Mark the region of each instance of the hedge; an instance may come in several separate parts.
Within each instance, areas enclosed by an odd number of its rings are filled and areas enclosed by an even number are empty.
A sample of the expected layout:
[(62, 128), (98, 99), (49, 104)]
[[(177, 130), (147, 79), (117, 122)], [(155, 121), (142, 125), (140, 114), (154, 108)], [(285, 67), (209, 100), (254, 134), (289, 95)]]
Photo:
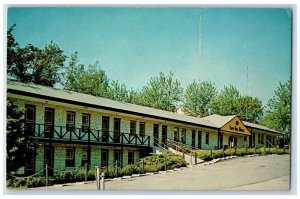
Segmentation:
[(266, 155), (267, 154), (288, 154), (289, 152), (290, 151), (285, 149), (271, 148), (249, 148), (245, 147), (247, 148), (232, 148), (224, 150), (224, 155), (223, 153), (223, 149), (213, 150), (193, 150), (190, 152), (194, 153), (192, 154), (197, 153), (197, 157), (206, 161), (209, 161), (213, 159), (236, 155), (238, 156), (249, 155), (257, 154), (259, 155), (263, 155), (265, 150)]
[[(163, 154), (153, 154), (144, 158), (144, 173), (148, 172), (152, 172), (164, 170), (164, 160), (166, 160), (167, 169), (172, 169), (185, 166), (187, 165), (183, 157), (179, 155), (175, 155), (168, 152), (164, 152)], [(54, 176), (49, 178), (48, 183), (49, 185), (58, 184), (77, 182), (84, 181), (85, 179), (85, 169), (79, 169), (71, 171), (69, 170), (60, 171)], [(140, 162), (133, 164), (127, 165), (123, 168), (112, 166), (107, 167), (103, 168), (100, 168), (100, 173), (105, 172), (105, 178), (109, 178), (125, 176), (129, 175), (142, 173), (142, 167)], [(27, 188), (45, 186), (46, 182), (45, 176), (36, 176), (27, 179), (21, 178), (22, 179), (11, 178), (7, 179), (6, 183), (8, 188)], [(88, 172), (88, 180), (95, 180), (95, 170), (91, 168)]]

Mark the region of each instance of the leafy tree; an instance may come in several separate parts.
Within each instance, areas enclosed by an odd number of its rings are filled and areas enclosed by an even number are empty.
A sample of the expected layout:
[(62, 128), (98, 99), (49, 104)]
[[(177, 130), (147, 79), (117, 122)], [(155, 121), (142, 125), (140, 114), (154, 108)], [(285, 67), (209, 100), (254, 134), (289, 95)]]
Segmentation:
[(254, 98), (250, 96), (242, 96), (237, 89), (237, 88), (232, 85), (228, 86), (230, 87), (224, 87), (224, 91), (223, 89), (220, 94), (213, 100), (212, 105), (212, 112), (217, 114), (224, 115), (236, 115), (240, 116), (242, 120), (254, 123), (257, 123), (260, 118), (261, 118), (262, 114), (262, 103), (258, 98)]
[(7, 64), (8, 72), (11, 73), (12, 73), (11, 71), (14, 65), (14, 59), (15, 61), (17, 56), (16, 53), (17, 49), (19, 46), (20, 45), (16, 42), (14, 37), (12, 33), (16, 25), (15, 23), (13, 26), (8, 29), (7, 34)]
[(158, 77), (152, 77), (147, 85), (148, 86), (144, 86), (141, 92), (140, 97), (140, 104), (146, 106), (169, 111), (174, 111), (176, 110), (176, 106), (182, 99), (183, 88), (180, 86), (180, 82), (176, 79), (175, 81), (173, 78), (173, 74), (171, 73), (167, 76), (165, 76), (161, 71)]
[(134, 90), (132, 89), (130, 90), (129, 91), (129, 97), (128, 102), (134, 104), (143, 105), (143, 103), (141, 101), (141, 94), (138, 90)]
[(31, 45), (28, 45), (27, 48), (20, 48), (19, 43), (16, 42), (14, 37), (12, 33), (13, 31), (16, 26), (16, 24), (14, 24), (7, 32), (7, 71), (8, 75), (22, 82), (30, 82), (32, 78), (31, 75), (31, 71), (30, 73), (29, 67), (33, 67), (31, 63), (34, 58), (34, 54), (33, 52), (37, 49)]
[(211, 82), (210, 81), (202, 82), (197, 83), (195, 80), (192, 84), (188, 85), (184, 95), (185, 102), (184, 100), (183, 110), (185, 114), (197, 117), (202, 117), (210, 115), (211, 111), (211, 104), (212, 100), (216, 97), (217, 93), (215, 85)]
[(68, 66), (63, 76), (64, 76), (65, 80), (63, 84), (65, 89), (77, 92), (94, 95), (95, 96), (103, 97), (107, 97), (109, 96), (108, 89), (109, 85), (109, 81), (106, 75), (104, 70), (102, 70), (99, 64), (99, 62), (95, 62), (95, 64), (90, 64), (86, 70), (84, 64), (78, 64), (78, 56), (76, 51), (75, 53), (71, 55), (71, 58)]
[(230, 84), (229, 88), (225, 86), (223, 90), (221, 90), (220, 94), (217, 96), (215, 98), (212, 102), (212, 112), (216, 114), (225, 115), (234, 115), (239, 114), (238, 99), (240, 98), (240, 94), (238, 90), (234, 86)]
[(239, 113), (238, 114), (241, 118), (242, 120), (254, 123), (258, 123), (258, 122), (261, 117), (263, 112), (262, 103), (257, 97), (254, 98), (250, 96), (240, 96), (237, 101), (238, 109)]
[(60, 81), (60, 76), (61, 76), (59, 72), (63, 67), (64, 62), (66, 58), (59, 46), (55, 44), (51, 41), (49, 45), (48, 43), (43, 50), (36, 47), (31, 44), (27, 44), (24, 48), (20, 47), (18, 43), (16, 42), (12, 33), (16, 25), (14, 25), (7, 31), (7, 69), (8, 75), (22, 82), (32, 82), (38, 84), (49, 86), (52, 86)]
[(125, 102), (129, 102), (130, 100), (130, 94), (125, 85), (123, 84), (119, 84), (119, 82), (114, 80), (113, 80), (110, 85), (108, 89), (108, 97), (113, 100)]
[(291, 130), (291, 89), (292, 89), (290, 80), (286, 81), (288, 82), (282, 83), (280, 81), (279, 85), (275, 91), (273, 96), (268, 102), (265, 110), (266, 114), (265, 115), (259, 122), (261, 124), (273, 129), (277, 130), (281, 132), (285, 132), (288, 136), (290, 134)]
[(75, 52), (72, 54), (71, 55), (68, 67), (66, 69), (65, 73), (63, 73), (64, 81), (63, 80), (64, 89), (72, 91), (79, 91), (81, 86), (79, 81), (79, 77), (80, 77), (85, 73), (83, 64), (78, 64), (79, 60), (78, 59), (78, 54), (79, 53)]
[(35, 156), (35, 152), (36, 144), (30, 141), (28, 137), (24, 132), (24, 122), (23, 115), (24, 111), (17, 106), (11, 101), (7, 99), (7, 121), (6, 136), (7, 142), (6, 159), (7, 163), (6, 167), (7, 169), (7, 173), (15, 172), (21, 167), (25, 166), (26, 161), (31, 159)]
[(33, 51), (34, 55), (33, 66), (32, 71), (33, 83), (52, 87), (55, 83), (57, 83), (61, 81), (61, 74), (58, 72), (63, 68), (64, 64), (64, 60), (65, 61), (67, 57), (63, 54), (63, 50), (61, 50), (59, 46), (51, 41), (49, 45), (48, 43), (43, 50), (39, 50)]

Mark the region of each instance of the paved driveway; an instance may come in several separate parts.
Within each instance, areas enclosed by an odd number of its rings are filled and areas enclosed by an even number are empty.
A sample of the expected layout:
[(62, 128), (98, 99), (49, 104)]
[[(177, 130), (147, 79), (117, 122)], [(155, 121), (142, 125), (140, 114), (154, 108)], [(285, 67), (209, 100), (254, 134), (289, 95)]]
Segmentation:
[[(289, 190), (290, 184), (289, 178), (290, 172), (290, 155), (271, 155), (269, 156), (245, 157), (239, 157), (235, 159), (227, 160), (206, 166), (196, 166), (183, 170), (154, 175), (118, 180), (112, 180), (105, 183), (106, 190), (282, 190)], [(86, 184), (80, 183), (76, 183), (65, 186), (51, 186), (47, 188), (53, 190), (72, 190), (76, 189), (85, 190), (96, 190), (96, 185), (94, 181)], [(35, 189), (36, 190), (47, 189), (44, 187)]]

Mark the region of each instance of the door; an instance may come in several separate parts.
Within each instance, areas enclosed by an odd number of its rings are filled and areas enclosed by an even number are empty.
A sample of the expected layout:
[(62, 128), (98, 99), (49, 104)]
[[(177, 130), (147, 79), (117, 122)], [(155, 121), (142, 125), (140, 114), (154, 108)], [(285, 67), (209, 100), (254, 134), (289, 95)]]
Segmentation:
[[(25, 105), (25, 133), (29, 136), (34, 136), (35, 129), (36, 117), (36, 107), (33, 105)], [(39, 131), (38, 133), (40, 133)]]
[(104, 142), (108, 142), (109, 140), (109, 117), (103, 116), (102, 119), (102, 141)]
[(82, 130), (83, 132), (87, 132), (90, 128), (90, 114), (83, 113), (82, 116)]
[(253, 145), (251, 146), (255, 147), (256, 145), (255, 137), (255, 133), (253, 133)]
[(220, 146), (219, 144), (220, 148), (223, 148), (223, 133), (220, 133), (219, 140)]
[(128, 166), (130, 164), (134, 164), (134, 151), (128, 151)]
[(54, 155), (54, 147), (52, 146), (45, 146), (44, 149), (44, 167), (45, 167), (47, 163), (48, 169), (48, 173), (51, 177), (53, 175)]
[(159, 135), (158, 137), (159, 129), (159, 125), (158, 124), (154, 124), (153, 128), (153, 132), (154, 146), (158, 146), (158, 139)]
[(30, 175), (34, 174), (35, 168), (35, 157), (27, 158), (26, 156), (25, 169), (25, 173), (26, 175)]
[(119, 150), (115, 150), (114, 153), (114, 163), (118, 162), (117, 163), (118, 167), (121, 167), (121, 151)]
[(237, 138), (232, 136), (230, 136), (229, 139), (229, 146), (232, 147), (232, 148), (237, 146)]
[(179, 142), (179, 129), (180, 128), (176, 127), (174, 129), (174, 141)]
[(45, 108), (45, 113), (44, 118), (45, 122), (44, 137), (51, 138), (53, 138), (54, 128), (54, 109), (52, 108)]
[(201, 144), (202, 136), (202, 132), (200, 131), (198, 131), (198, 148), (201, 149)]
[(101, 152), (101, 167), (107, 167), (108, 165), (108, 149), (102, 149)]
[(162, 146), (166, 148), (167, 146), (167, 126), (163, 125), (162, 128), (162, 142), (164, 146)]
[(186, 144), (186, 129), (184, 128), (182, 128), (181, 135), (181, 143)]
[(120, 141), (120, 118), (114, 118), (114, 132), (113, 136), (114, 138), (114, 142), (119, 143)]
[(195, 135), (196, 137), (195, 133), (196, 134), (194, 129), (193, 131), (192, 129), (192, 146), (194, 149), (195, 145)]

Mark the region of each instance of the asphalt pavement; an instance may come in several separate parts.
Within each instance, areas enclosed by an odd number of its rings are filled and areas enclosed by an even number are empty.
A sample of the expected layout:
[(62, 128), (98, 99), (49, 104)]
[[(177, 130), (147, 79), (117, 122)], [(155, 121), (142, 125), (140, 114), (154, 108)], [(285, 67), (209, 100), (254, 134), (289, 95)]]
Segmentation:
[[(108, 180), (105, 184), (105, 191), (114, 190), (197, 190), (257, 190), (280, 191), (288, 191), (290, 188), (290, 155), (270, 155), (268, 156), (240, 157), (233, 159), (221, 161), (214, 164), (203, 166), (203, 164), (191, 167), (186, 169), (175, 171), (133, 178)], [(96, 191), (96, 182), (80, 183), (75, 183), (30, 189), (33, 190), (91, 190)]]

